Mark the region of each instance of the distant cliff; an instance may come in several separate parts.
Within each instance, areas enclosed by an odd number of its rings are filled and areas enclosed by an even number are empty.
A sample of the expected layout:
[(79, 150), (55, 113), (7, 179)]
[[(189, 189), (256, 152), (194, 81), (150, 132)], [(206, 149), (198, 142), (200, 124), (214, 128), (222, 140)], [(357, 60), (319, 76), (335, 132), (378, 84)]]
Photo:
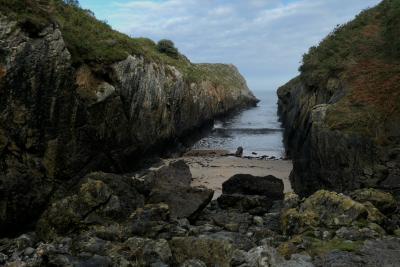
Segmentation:
[(249, 90), (244, 79), (233, 65), (193, 64), (182, 55), (178, 54), (173, 57), (160, 52), (150, 39), (133, 39), (114, 31), (105, 23), (97, 21), (91, 12), (66, 4), (62, 1), (21, 1), (1, 1), (0, 14), (0, 229), (10, 231), (30, 223), (46, 206), (54, 191), (67, 184), (72, 185), (88, 172), (98, 170), (121, 172), (127, 169), (147, 151), (176, 138), (212, 119), (229, 111), (255, 104), (257, 100)]
[(294, 164), (291, 180), (296, 191), (302, 195), (309, 195), (319, 189), (324, 188), (341, 192), (347, 192), (358, 188), (369, 187), (380, 188), (399, 193), (400, 187), (400, 18), (400, 1), (386, 0), (374, 8), (364, 11), (352, 21), (336, 29), (316, 47), (312, 47), (304, 57), (300, 76), (278, 89), (279, 103), (279, 113), (285, 129), (285, 143), (289, 156), (293, 158)]

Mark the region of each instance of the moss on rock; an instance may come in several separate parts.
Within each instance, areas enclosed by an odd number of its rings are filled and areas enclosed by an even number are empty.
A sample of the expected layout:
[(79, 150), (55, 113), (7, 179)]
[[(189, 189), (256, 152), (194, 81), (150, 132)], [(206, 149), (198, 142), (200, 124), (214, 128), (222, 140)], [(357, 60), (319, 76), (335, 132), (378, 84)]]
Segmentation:
[(234, 246), (228, 242), (229, 241), (204, 238), (186, 237), (177, 237), (179, 238), (174, 238), (170, 241), (170, 245), (175, 262), (179, 265), (190, 259), (197, 259), (201, 260), (209, 266), (229, 267), (231, 265), (229, 263), (234, 251)]
[(84, 222), (87, 217), (98, 208), (107, 203), (111, 196), (111, 191), (108, 186), (101, 181), (97, 180), (89, 180), (88, 182), (81, 185), (78, 193), (55, 202), (47, 209), (41, 217), (37, 225), (37, 232), (42, 239), (49, 240), (54, 238), (58, 235), (66, 234), (84, 226)]
[(371, 203), (383, 213), (389, 213), (395, 211), (397, 207), (397, 204), (395, 199), (392, 194), (379, 190), (371, 188), (363, 188), (365, 189), (360, 189), (352, 192), (350, 195), (353, 199), (361, 203), (367, 202)]

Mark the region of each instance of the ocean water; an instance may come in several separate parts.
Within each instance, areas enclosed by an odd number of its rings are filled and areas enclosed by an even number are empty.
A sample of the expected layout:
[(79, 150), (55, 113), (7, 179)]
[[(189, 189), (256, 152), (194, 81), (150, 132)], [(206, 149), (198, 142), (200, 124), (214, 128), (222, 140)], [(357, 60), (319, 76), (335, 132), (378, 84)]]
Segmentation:
[[(274, 91), (254, 92), (257, 98), (261, 100), (257, 107), (252, 108), (238, 113), (224, 119), (215, 121), (213, 128), (208, 135), (204, 137), (194, 144), (194, 149), (223, 149), (235, 152), (239, 145), (243, 147), (245, 156), (273, 156), (279, 158), (284, 156), (283, 137), (283, 131), (277, 117), (277, 98), (275, 90)], [(252, 153), (257, 153), (256, 155)]]

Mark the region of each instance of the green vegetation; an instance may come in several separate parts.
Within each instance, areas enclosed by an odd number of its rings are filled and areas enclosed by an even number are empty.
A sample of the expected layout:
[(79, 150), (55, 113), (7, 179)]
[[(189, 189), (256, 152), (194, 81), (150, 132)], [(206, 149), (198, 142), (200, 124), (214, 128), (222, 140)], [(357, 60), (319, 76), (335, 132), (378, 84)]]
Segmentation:
[(353, 241), (338, 239), (333, 239), (325, 241), (316, 239), (313, 239), (310, 248), (306, 250), (313, 256), (319, 256), (335, 250), (351, 252), (354, 252), (360, 249), (362, 245), (362, 241)]
[(173, 58), (178, 58), (179, 56), (178, 50), (175, 46), (173, 42), (170, 40), (162, 39), (164, 40), (160, 40), (157, 44), (157, 48), (159, 52), (164, 53)]
[(185, 56), (181, 55), (175, 47), (172, 41), (166, 40), (162, 40), (156, 45), (152, 40), (145, 38), (132, 38), (114, 30), (105, 22), (97, 20), (92, 12), (81, 8), (77, 0), (0, 0), (0, 12), (17, 21), (18, 25), (31, 36), (34, 37), (44, 28), (52, 23), (55, 23), (60, 26), (66, 45), (72, 56), (73, 63), (76, 67), (84, 64), (96, 68), (104, 66), (124, 59), (130, 54), (132, 55), (143, 56), (145, 60), (155, 62), (167, 64), (176, 67), (186, 77), (188, 82), (196, 82), (207, 80), (215, 84), (231, 87), (237, 87), (235, 78), (219, 77), (216, 73), (228, 74), (230, 77), (233, 72), (227, 73), (230, 68), (224, 65), (213, 66), (192, 64)]
[(300, 68), (301, 78), (309, 87), (320, 90), (326, 90), (331, 93), (328, 81), (333, 78), (339, 80), (346, 89), (346, 96), (328, 110), (327, 117), (328, 124), (331, 128), (365, 135), (373, 138), (381, 144), (389, 144), (394, 137), (389, 135), (387, 130), (393, 122), (393, 118), (399, 118), (400, 112), (400, 2), (396, 0), (384, 0), (381, 4), (358, 15), (355, 20), (338, 27), (316, 47), (312, 47), (303, 58), (303, 63)]

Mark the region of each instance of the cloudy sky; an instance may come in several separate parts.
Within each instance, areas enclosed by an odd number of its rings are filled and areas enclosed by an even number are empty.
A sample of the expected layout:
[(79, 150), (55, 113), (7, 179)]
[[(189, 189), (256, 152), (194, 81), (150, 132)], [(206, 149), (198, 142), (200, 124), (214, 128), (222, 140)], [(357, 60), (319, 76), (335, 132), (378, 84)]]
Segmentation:
[(189, 57), (192, 62), (207, 62), (230, 63), (235, 64), (246, 78), (251, 89), (256, 90), (273, 90), (295, 76), (303, 55), (311, 45), (315, 45), (337, 25), (349, 21), (362, 10), (378, 4), (380, 0), (80, 0), (81, 6), (93, 10), (99, 19), (106, 20), (114, 28), (135, 37), (148, 37), (156, 41), (166, 38), (173, 40), (181, 52)]

